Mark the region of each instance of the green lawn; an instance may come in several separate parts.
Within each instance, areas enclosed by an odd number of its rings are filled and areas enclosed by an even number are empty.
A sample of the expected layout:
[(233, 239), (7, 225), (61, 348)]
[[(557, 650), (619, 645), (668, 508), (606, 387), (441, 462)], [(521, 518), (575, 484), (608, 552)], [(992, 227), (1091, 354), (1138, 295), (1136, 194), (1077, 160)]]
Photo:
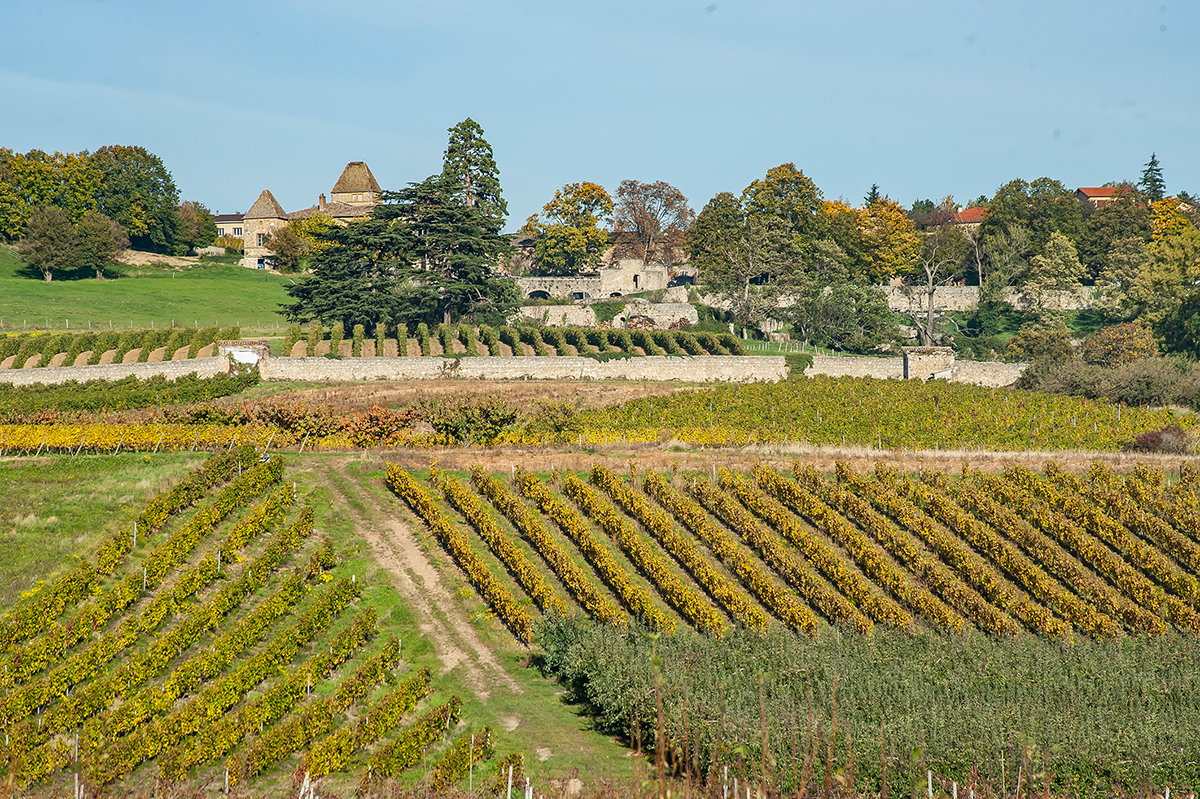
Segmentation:
[(173, 322), (182, 327), (239, 325), (244, 330), (272, 331), (285, 328), (286, 322), (278, 313), (278, 303), (289, 301), (283, 287), (292, 279), (228, 264), (203, 264), (185, 268), (121, 266), (102, 282), (80, 274), (46, 283), (18, 257), (11, 247), (0, 245), (0, 323), (5, 331), (40, 328), (82, 330), (92, 329), (170, 327)]

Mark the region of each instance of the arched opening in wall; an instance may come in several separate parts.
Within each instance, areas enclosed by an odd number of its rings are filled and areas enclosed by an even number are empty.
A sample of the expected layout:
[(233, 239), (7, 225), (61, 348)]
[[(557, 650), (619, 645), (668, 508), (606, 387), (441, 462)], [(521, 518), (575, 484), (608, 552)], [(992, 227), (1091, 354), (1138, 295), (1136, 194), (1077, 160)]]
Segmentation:
[(527, 295), (529, 299), (545, 300), (550, 299), (550, 294), (543, 290), (534, 290)]
[(623, 295), (619, 292), (612, 292), (609, 297), (620, 297)]

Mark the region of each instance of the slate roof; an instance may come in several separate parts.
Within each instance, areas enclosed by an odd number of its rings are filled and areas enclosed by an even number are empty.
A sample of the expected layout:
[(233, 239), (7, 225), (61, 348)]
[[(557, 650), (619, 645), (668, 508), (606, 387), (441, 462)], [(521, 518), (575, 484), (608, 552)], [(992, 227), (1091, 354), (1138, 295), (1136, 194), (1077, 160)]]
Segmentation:
[(264, 190), (248, 211), (244, 214), (244, 219), (287, 219), (288, 215), (269, 190)]
[(215, 222), (219, 224), (224, 223), (231, 223), (243, 221), (243, 214), (239, 213), (234, 213), (230, 214), (218, 214), (214, 216)]
[(381, 189), (366, 163), (362, 161), (353, 161), (348, 163), (332, 190), (333, 193), (363, 192), (381, 192)]

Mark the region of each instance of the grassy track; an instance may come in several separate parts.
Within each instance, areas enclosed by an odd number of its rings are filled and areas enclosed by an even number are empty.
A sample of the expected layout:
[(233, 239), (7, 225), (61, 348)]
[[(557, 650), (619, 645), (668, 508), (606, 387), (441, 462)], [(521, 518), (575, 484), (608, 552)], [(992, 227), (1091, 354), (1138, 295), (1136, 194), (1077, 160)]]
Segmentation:
[(278, 303), (288, 300), (283, 290), (289, 279), (232, 265), (212, 264), (181, 269), (123, 266), (110, 272), (108, 280), (98, 281), (79, 275), (80, 279), (56, 279), (48, 284), (19, 259), (13, 248), (0, 245), (0, 317), (5, 331), (37, 328), (63, 330), (69, 321), (71, 330), (109, 329), (110, 321), (115, 328), (169, 327), (173, 321), (182, 326), (240, 326), (244, 329), (273, 329), (286, 323), (278, 313)]

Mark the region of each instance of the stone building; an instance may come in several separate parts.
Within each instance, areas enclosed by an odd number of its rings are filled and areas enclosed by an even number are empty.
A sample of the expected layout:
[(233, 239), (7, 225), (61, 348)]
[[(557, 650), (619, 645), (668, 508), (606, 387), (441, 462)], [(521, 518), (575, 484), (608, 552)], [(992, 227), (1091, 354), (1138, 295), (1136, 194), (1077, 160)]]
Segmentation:
[(342, 226), (355, 219), (368, 216), (381, 199), (382, 190), (365, 162), (354, 161), (347, 164), (330, 193), (330, 201), (323, 192), (315, 205), (291, 213), (287, 213), (269, 190), (264, 190), (248, 211), (242, 215), (231, 214), (218, 216), (218, 234), (239, 237), (244, 241), (244, 255), (241, 261), (242, 266), (261, 269), (269, 268), (271, 252), (267, 244), (271, 232), (285, 226), (292, 220), (323, 216)]

